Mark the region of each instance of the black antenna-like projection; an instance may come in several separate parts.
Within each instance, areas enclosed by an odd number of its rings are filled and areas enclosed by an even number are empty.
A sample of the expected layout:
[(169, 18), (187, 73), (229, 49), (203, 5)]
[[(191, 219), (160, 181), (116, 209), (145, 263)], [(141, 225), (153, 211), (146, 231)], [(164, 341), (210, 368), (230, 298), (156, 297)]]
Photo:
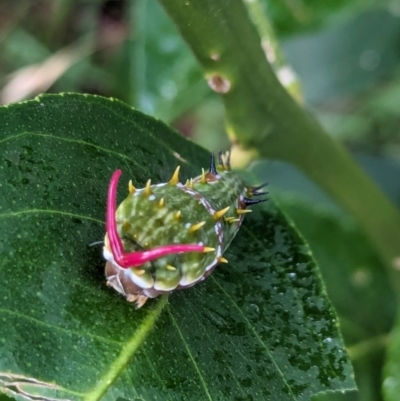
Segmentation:
[(253, 192), (256, 192), (268, 185), (268, 182), (266, 182), (260, 185), (256, 186), (255, 186), (251, 188)]
[(212, 151), (211, 156), (211, 160), (210, 165), (209, 172), (215, 175), (219, 174), (218, 173), (216, 169), (215, 162), (214, 154)]
[(253, 199), (247, 198), (245, 197), (243, 201), (246, 206), (249, 206), (257, 204), (263, 202), (268, 200), (266, 199)]
[(252, 196), (257, 196), (266, 195), (270, 192), (254, 192), (253, 191)]

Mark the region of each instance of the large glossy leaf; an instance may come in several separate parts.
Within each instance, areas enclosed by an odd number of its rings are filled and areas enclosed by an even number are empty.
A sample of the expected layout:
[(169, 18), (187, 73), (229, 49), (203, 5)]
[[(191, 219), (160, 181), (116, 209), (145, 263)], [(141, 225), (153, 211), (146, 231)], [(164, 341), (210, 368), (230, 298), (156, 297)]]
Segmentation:
[[(317, 399), (321, 401), (374, 401), (381, 400), (382, 372), (385, 360), (385, 348), (389, 341), (389, 333), (394, 321), (396, 310), (396, 297), (387, 273), (375, 250), (353, 219), (341, 210), (314, 185), (297, 171), (287, 165), (262, 161), (255, 165), (252, 172), (261, 180), (269, 179), (271, 189), (283, 210), (289, 215), (311, 247), (326, 284), (329, 296), (338, 313), (342, 333), (355, 369), (358, 391), (344, 395), (327, 395)], [(383, 159), (358, 155), (357, 159), (365, 170), (380, 186), (393, 201), (399, 203), (399, 184), (397, 178), (400, 168), (394, 163)], [(388, 396), (388, 400), (397, 399), (397, 394), (398, 338), (395, 333), (388, 355), (389, 362), (385, 372), (388, 377), (384, 389), (392, 398)]]
[[(90, 247), (91, 242), (103, 239), (104, 230), (103, 220), (107, 182), (114, 168), (123, 168), (124, 186), (130, 178), (140, 186), (151, 176), (154, 182), (167, 180), (178, 162), (182, 165), (182, 179), (199, 172), (199, 166), (207, 166), (209, 156), (206, 152), (177, 135), (160, 122), (133, 110), (119, 102), (102, 98), (70, 94), (58, 96), (44, 96), (32, 101), (0, 109), (1, 154), (0, 175), (1, 273), (0, 284), (0, 390), (19, 399), (31, 397), (79, 400), (114, 400), (119, 397), (136, 400), (307, 400), (311, 395), (322, 391), (354, 388), (350, 366), (339, 334), (337, 320), (328, 300), (308, 248), (271, 203), (264, 209), (258, 207), (254, 217), (248, 219), (226, 255), (231, 263), (219, 267), (211, 277), (193, 288), (151, 301), (138, 312), (104, 283), (101, 247)], [(125, 190), (120, 190), (120, 198), (125, 197)]]
[[(336, 213), (332, 213), (326, 209), (281, 195), (279, 203), (295, 222), (312, 248), (327, 286), (328, 293), (338, 313), (344, 338), (354, 365), (359, 393), (353, 393), (353, 398), (339, 398), (343, 400), (354, 400), (371, 401), (380, 399), (382, 370), (384, 359), (384, 350), (395, 313), (396, 299), (385, 270), (371, 245), (356, 225), (349, 219)], [(327, 399), (336, 400), (335, 396)]]

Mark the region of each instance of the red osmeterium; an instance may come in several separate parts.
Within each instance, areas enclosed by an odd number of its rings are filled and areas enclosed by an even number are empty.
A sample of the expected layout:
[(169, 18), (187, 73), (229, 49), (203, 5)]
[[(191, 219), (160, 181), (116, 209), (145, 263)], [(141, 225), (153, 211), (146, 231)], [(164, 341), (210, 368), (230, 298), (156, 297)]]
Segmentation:
[(147, 262), (170, 254), (192, 252), (204, 252), (205, 247), (201, 245), (181, 244), (173, 244), (156, 247), (150, 250), (127, 253), (124, 252), (123, 246), (120, 238), (118, 234), (115, 215), (116, 215), (116, 191), (119, 179), (122, 173), (122, 170), (116, 170), (113, 175), (110, 181), (108, 192), (106, 227), (111, 250), (115, 261), (120, 267), (125, 268), (137, 267)]

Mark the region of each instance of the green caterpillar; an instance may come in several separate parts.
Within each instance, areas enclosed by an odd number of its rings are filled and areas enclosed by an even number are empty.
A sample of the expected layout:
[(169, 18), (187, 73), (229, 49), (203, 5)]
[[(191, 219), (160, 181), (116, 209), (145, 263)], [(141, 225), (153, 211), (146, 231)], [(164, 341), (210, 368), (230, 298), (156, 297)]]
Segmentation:
[(228, 263), (223, 256), (242, 224), (245, 214), (251, 212), (247, 207), (265, 200), (251, 197), (266, 194), (260, 191), (266, 184), (255, 187), (248, 186), (230, 169), (229, 152), (224, 162), (223, 153), (219, 152), (219, 165), (216, 168), (213, 153), (209, 170), (183, 184), (179, 182), (179, 165), (169, 182), (152, 185), (150, 179), (144, 188), (138, 190), (129, 181), (129, 194), (116, 211), (116, 190), (121, 170), (114, 172), (109, 185), (105, 242), (103, 254), (107, 261), (105, 271), (108, 284), (121, 293), (131, 302), (136, 302), (136, 308), (142, 307), (147, 300), (172, 291), (189, 287), (205, 279), (219, 263)]

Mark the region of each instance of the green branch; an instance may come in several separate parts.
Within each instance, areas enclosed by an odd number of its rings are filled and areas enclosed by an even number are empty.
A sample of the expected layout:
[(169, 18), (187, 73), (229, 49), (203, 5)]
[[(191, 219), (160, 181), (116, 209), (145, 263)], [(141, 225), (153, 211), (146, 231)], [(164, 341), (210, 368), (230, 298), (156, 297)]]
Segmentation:
[(242, 0), (160, 0), (193, 51), (204, 70), (206, 79), (213, 90), (221, 94), (226, 109), (227, 129), (233, 145), (233, 151), (247, 157), (265, 157), (283, 160), (294, 164), (324, 189), (358, 220), (392, 272), (400, 290), (400, 271), (393, 268), (395, 258), (400, 257), (400, 215), (396, 209), (355, 163), (343, 147), (324, 132), (318, 123), (299, 105), (295, 102), (279, 82), (262, 49), (260, 36), (251, 21)]

